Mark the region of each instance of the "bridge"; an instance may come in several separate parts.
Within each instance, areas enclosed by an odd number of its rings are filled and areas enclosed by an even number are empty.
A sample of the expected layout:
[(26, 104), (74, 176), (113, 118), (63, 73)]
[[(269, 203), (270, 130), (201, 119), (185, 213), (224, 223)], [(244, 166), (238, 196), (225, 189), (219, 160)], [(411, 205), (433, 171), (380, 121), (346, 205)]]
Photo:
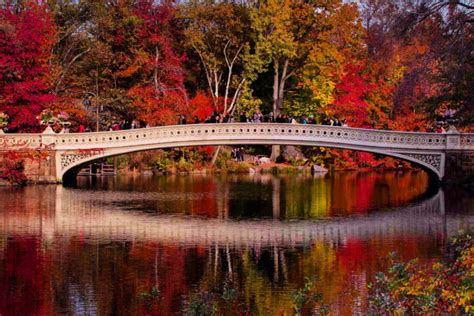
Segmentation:
[[(0, 134), (0, 151), (13, 151), (40, 150), (47, 153), (47, 157), (39, 163), (35, 180), (47, 182), (61, 182), (65, 177), (76, 174), (81, 166), (98, 159), (134, 152), (156, 149), (190, 146), (229, 145), (292, 145), (315, 146), (363, 151), (392, 157), (408, 161), (420, 166), (441, 181), (452, 181), (474, 172), (474, 134), (460, 133), (456, 131), (444, 134), (394, 131), (319, 125), (271, 123), (223, 123), (219, 124), (199, 124), (168, 126), (117, 131), (82, 133), (54, 133), (49, 127), (42, 134)], [(27, 166), (28, 171), (33, 169)]]

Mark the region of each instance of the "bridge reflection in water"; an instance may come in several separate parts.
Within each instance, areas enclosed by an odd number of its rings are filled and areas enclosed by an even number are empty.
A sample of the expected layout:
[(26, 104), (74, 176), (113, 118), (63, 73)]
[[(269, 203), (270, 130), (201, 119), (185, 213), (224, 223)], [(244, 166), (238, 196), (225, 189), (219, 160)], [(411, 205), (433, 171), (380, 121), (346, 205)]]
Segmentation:
[[(462, 229), (473, 227), (472, 199), (465, 201), (439, 191), (413, 202), (424, 191), (426, 181), (418, 177), (423, 173), (370, 173), (354, 177), (350, 174), (321, 179), (257, 175), (250, 177), (162, 177), (158, 179), (108, 179), (103, 183), (83, 183), (81, 189), (58, 186), (33, 186), (21, 189), (0, 189), (0, 310), (0, 314), (10, 315), (43, 314), (115, 314), (177, 314), (201, 294), (228, 284), (254, 315), (292, 314), (291, 292), (304, 286), (305, 278), (318, 277), (317, 287), (334, 314), (365, 314), (367, 306), (367, 285), (374, 274), (383, 268), (383, 258), (391, 251), (397, 250), (404, 259), (416, 257), (427, 260), (438, 255), (447, 238)], [(140, 299), (142, 293), (149, 293), (155, 287), (160, 294), (151, 305)], [(234, 305), (229, 305), (229, 314), (237, 313)], [(255, 214), (246, 209), (254, 207)]]
[[(152, 192), (136, 192), (124, 194), (112, 191), (87, 191), (57, 186), (51, 189), (54, 199), (46, 199), (42, 202), (55, 204), (39, 219), (28, 212), (24, 213), (9, 214), (0, 221), (0, 232), (7, 233), (42, 236), (47, 239), (56, 236), (70, 237), (79, 235), (98, 240), (132, 240), (153, 241), (180, 245), (197, 246), (255, 247), (282, 246), (302, 246), (318, 241), (339, 241), (352, 238), (369, 239), (375, 235), (383, 234), (387, 238), (408, 232), (412, 234), (426, 235), (430, 234), (448, 236), (455, 234), (462, 228), (466, 228), (473, 224), (471, 217), (467, 222), (465, 218), (456, 216), (452, 217), (445, 213), (445, 203), (444, 194), (441, 190), (433, 196), (405, 207), (391, 208), (364, 216), (325, 218), (317, 220), (278, 220), (280, 216), (280, 181), (271, 181), (272, 189), (273, 219), (259, 219), (258, 221), (250, 219), (238, 220), (230, 219), (228, 213), (229, 204), (224, 193), (221, 201), (217, 201), (217, 218), (205, 218), (190, 216), (162, 214), (158, 215), (144, 212), (118, 210), (116, 205), (128, 200), (139, 200), (160, 199), (160, 193)], [(167, 199), (173, 198), (170, 193), (163, 193)]]

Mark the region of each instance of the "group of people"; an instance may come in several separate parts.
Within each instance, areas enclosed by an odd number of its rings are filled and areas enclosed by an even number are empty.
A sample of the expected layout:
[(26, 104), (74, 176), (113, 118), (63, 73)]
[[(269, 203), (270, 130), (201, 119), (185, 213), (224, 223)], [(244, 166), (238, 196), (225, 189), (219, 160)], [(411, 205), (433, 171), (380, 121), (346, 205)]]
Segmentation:
[[(250, 115), (243, 111), (240, 111), (238, 118), (238, 122), (245, 123), (282, 123), (319, 124), (314, 116), (301, 116), (298, 120), (286, 114), (278, 114), (276, 117), (272, 111), (268, 114), (264, 114), (259, 111), (256, 111)], [(198, 116), (194, 116), (192, 120), (192, 124), (209, 123), (232, 123), (237, 121), (234, 118), (228, 114), (223, 117), (216, 111), (204, 120), (200, 120)], [(322, 120), (321, 125), (341, 126), (348, 127), (346, 119), (341, 119), (328, 117)], [(178, 125), (184, 125), (188, 123), (185, 115), (179, 114), (178, 117)]]
[[(217, 113), (216, 111), (211, 115), (207, 116), (204, 120), (201, 120), (198, 116), (194, 115), (192, 122), (193, 124), (208, 123), (221, 123), (219, 122), (227, 123), (234, 122), (233, 118), (228, 114), (227, 115), (223, 117)], [(187, 123), (185, 115), (178, 115), (178, 125), (183, 125)]]
[(238, 161), (244, 161), (244, 148), (242, 147), (238, 147), (240, 148), (234, 148), (231, 153), (231, 156), (233, 160)]
[[(298, 120), (286, 114), (279, 114), (276, 116), (271, 112), (267, 114), (264, 114), (259, 111), (256, 111), (250, 115), (243, 111), (239, 113), (238, 122), (245, 123), (283, 123), (318, 124), (314, 116), (301, 116)], [(142, 128), (148, 128), (151, 126), (143, 120), (131, 120), (129, 121), (123, 120), (120, 122), (114, 123), (109, 126), (108, 131), (115, 131)], [(221, 115), (216, 111), (210, 115), (204, 120), (202, 120), (196, 115), (191, 119), (191, 124), (210, 123), (232, 123), (237, 121), (234, 118), (228, 114), (224, 116)], [(348, 126), (345, 119), (341, 120), (337, 118), (324, 118), (321, 123), (322, 125), (341, 126)], [(185, 114), (177, 114), (177, 125), (184, 125), (189, 124)], [(79, 127), (79, 132), (90, 132), (91, 129), (81, 124)]]
[(113, 124), (109, 127), (109, 131), (113, 131), (124, 130), (142, 128), (149, 128), (150, 126), (143, 120), (137, 120), (127, 121), (123, 120), (119, 123), (115, 123)]
[(322, 121), (322, 125), (339, 126), (348, 127), (346, 119), (339, 120), (338, 118), (327, 118)]

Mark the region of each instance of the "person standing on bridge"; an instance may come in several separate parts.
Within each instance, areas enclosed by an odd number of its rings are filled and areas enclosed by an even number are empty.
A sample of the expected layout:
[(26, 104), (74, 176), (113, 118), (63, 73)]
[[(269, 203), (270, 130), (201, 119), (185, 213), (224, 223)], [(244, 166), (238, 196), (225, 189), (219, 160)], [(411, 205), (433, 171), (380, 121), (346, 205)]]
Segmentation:
[(247, 118), (246, 113), (242, 111), (241, 113), (240, 111), (240, 122), (247, 122)]

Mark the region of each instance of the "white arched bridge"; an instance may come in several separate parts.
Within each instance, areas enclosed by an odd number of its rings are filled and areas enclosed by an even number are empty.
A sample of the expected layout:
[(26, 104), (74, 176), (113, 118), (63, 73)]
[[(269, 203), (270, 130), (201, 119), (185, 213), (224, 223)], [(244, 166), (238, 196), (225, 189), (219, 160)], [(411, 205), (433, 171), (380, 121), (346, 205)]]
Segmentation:
[(393, 131), (317, 125), (268, 123), (222, 123), (220, 124), (199, 124), (168, 126), (117, 131), (57, 134), (48, 129), (41, 134), (0, 134), (0, 150), (4, 151), (37, 149), (48, 151), (48, 166), (44, 167), (44, 177), (61, 181), (66, 174), (75, 170), (82, 165), (101, 158), (134, 152), (156, 149), (189, 146), (218, 145), (245, 145), (249, 144), (260, 145), (299, 145), (346, 149), (374, 153), (397, 158), (417, 164), (442, 180), (448, 176), (452, 178), (474, 171), (474, 134), (466, 134), (455, 132), (443, 134)]

